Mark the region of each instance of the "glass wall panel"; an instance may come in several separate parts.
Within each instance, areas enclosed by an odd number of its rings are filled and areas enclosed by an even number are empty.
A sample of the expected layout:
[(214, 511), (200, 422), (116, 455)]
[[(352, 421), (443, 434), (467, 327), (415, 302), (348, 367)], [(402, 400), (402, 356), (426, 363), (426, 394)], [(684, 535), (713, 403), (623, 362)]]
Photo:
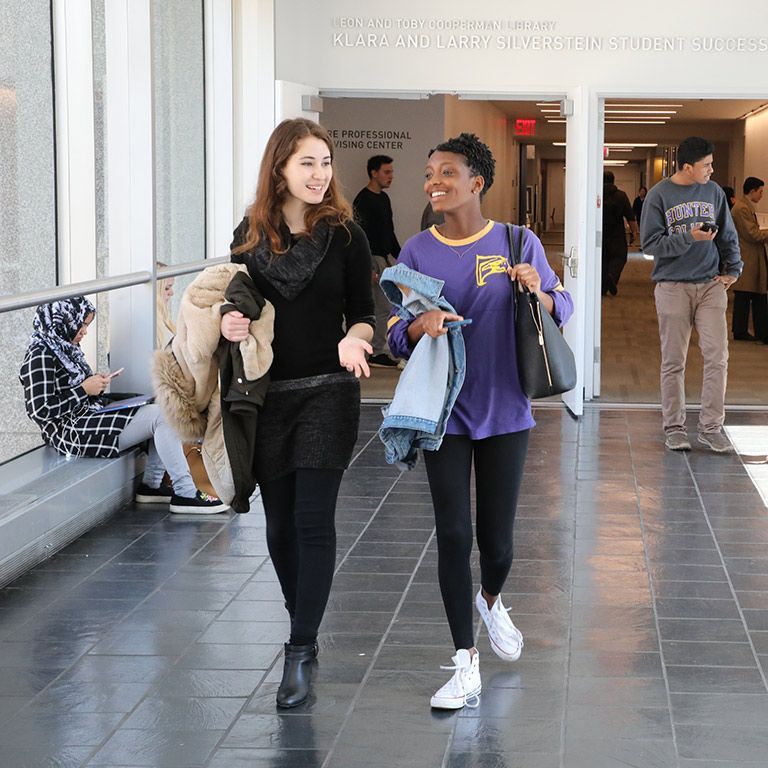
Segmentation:
[(155, 223), (156, 259), (167, 264), (205, 259), (205, 149), (203, 7), (200, 0), (153, 0), (151, 9), (155, 171)]
[(54, 124), (52, 78), (50, 4), (48, 0), (30, 0), (24, 3), (0, 3), (0, 26), (3, 38), (0, 53), (0, 292), (5, 295), (56, 284), (55, 174), (54, 157)]
[[(110, 276), (107, 216), (107, 156), (106, 133), (107, 128), (106, 79), (106, 63), (105, 0), (92, 0), (91, 7), (93, 71), (94, 127), (94, 137), (96, 230), (96, 277)], [(109, 303), (110, 294), (104, 293), (96, 298), (97, 314), (98, 352), (97, 365), (99, 370), (109, 369), (107, 354), (110, 342)]]
[(106, 106), (106, 53), (104, 0), (91, 0), (93, 55), (93, 73), (95, 176), (97, 277), (109, 276), (108, 251), (107, 203)]
[[(0, 295), (10, 295), (56, 285), (57, 278), (56, 259), (54, 117), (51, 48), (51, 9), (49, 0), (0, 3), (0, 28), (3, 41), (0, 47)], [(0, 336), (4, 341), (4, 364), (0, 370), (0, 462), (40, 444), (38, 429), (26, 418), (18, 375), (30, 331), (32, 309), (0, 314)]]

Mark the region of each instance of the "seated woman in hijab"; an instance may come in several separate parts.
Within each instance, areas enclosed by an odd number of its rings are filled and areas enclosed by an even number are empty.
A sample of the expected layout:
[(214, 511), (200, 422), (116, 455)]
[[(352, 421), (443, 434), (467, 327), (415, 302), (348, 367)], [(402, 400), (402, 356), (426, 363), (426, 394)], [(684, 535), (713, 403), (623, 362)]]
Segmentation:
[[(95, 306), (83, 296), (77, 297), (37, 306), (33, 325), (34, 329), (20, 371), (20, 380), (23, 385), (27, 415), (40, 427), (44, 441), (60, 453), (71, 456), (108, 458), (117, 456), (119, 452), (151, 439), (146, 468), (136, 496), (137, 503), (169, 503), (171, 513), (215, 514), (228, 508), (219, 499), (198, 490), (193, 483), (180, 440), (163, 419), (159, 406), (152, 404), (108, 412), (99, 412), (107, 403), (103, 395), (114, 374), (93, 373), (79, 345), (95, 315)], [(166, 469), (173, 484), (172, 490), (161, 483)]]

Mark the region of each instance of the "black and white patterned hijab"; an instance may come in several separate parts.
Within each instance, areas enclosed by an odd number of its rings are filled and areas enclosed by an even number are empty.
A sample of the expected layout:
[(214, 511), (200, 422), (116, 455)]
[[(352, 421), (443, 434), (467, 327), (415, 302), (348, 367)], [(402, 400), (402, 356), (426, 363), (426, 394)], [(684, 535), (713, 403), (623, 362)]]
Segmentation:
[(38, 306), (33, 323), (34, 330), (29, 343), (41, 342), (53, 353), (69, 374), (69, 382), (74, 387), (93, 374), (79, 345), (72, 342), (88, 316), (96, 311), (94, 305), (83, 296), (77, 296), (70, 299), (56, 301)]

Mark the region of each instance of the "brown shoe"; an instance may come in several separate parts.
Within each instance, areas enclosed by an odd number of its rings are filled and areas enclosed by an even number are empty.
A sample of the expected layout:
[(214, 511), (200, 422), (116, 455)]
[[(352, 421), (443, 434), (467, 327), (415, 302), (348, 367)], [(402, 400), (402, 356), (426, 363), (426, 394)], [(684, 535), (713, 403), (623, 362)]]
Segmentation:
[(675, 430), (665, 434), (665, 445), (669, 450), (676, 451), (691, 451), (691, 445), (686, 432), (679, 430)]
[(733, 447), (730, 441), (723, 431), (722, 429), (716, 432), (698, 433), (698, 441), (714, 452), (719, 453), (727, 453), (733, 451)]

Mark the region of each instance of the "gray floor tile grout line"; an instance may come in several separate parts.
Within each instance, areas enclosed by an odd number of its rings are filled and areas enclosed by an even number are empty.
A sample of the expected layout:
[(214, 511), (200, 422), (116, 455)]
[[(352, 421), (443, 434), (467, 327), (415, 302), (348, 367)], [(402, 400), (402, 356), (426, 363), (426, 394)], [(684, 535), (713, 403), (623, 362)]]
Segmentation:
[(343, 721), (320, 768), (331, 768), (331, 759), (366, 685), (372, 673), (377, 660), (393, 626), (396, 622), (400, 611), (405, 601), (407, 594), (413, 583), (416, 575), (430, 547), (435, 534), (434, 528), (424, 546), (392, 615), (391, 619), (374, 651), (369, 665), (350, 703)]
[[(354, 548), (359, 542), (370, 526), (373, 520), (379, 512), (382, 506), (392, 491), (399, 481), (402, 475), (402, 473), (393, 480), (390, 487), (385, 491), (375, 509), (372, 511), (368, 521), (355, 538), (334, 570), (334, 577), (336, 576)], [(354, 462), (370, 444), (377, 437), (374, 435), (352, 461), (349, 467), (353, 466)]]
[[(673, 745), (675, 751), (676, 765), (680, 766), (680, 755), (677, 742), (677, 733), (673, 716), (670, 684), (665, 660), (664, 649), (659, 617), (656, 603), (657, 598), (651, 573), (651, 565), (648, 553), (648, 539), (642, 505), (640, 501), (640, 489), (635, 468), (633, 445), (628, 424), (627, 427), (627, 437), (637, 511), (643, 545), (643, 553), (651, 601), (651, 606), (657, 638), (658, 648), (661, 664), (661, 668), (666, 694), (667, 706)], [(690, 464), (687, 471), (692, 475)]]
[[(705, 519), (713, 538), (716, 549), (730, 590), (733, 596), (740, 619), (747, 637), (747, 641), (753, 654), (765, 691), (768, 692), (768, 681), (752, 638), (737, 591), (734, 586), (714, 528), (711, 523), (708, 511), (704, 502), (698, 482), (690, 466), (690, 460), (687, 454), (684, 459), (688, 465), (693, 480), (697, 495), (701, 503)], [(754, 493), (758, 493), (756, 488)]]
[[(574, 603), (573, 596), (576, 565), (577, 531), (577, 506), (574, 505), (572, 514), (573, 528), (571, 541), (572, 541), (569, 596), (569, 619), (567, 629), (567, 655), (564, 666), (565, 676), (560, 736), (559, 764), (560, 768), (567, 768), (565, 761), (567, 726), (567, 716), (570, 687), (570, 671), (572, 658), (573, 626), (573, 617)], [(579, 456), (581, 449), (579, 442), (579, 437), (581, 430), (581, 423), (578, 423), (577, 430), (575, 464), (578, 469)], [(574, 485), (579, 484), (576, 479)]]
[[(43, 688), (34, 695), (16, 714), (30, 707), (38, 696), (43, 694), (54, 685), (61, 681), (70, 670), (93, 650), (104, 639), (101, 632), (99, 638), (94, 642), (67, 667), (65, 668)], [(70, 594), (75, 589), (91, 578), (121, 554), (143, 538), (160, 522), (167, 518), (163, 517), (154, 524), (150, 528), (103, 563), (74, 585), (64, 594)], [(141, 600), (124, 616), (109, 626), (108, 631), (112, 631), (122, 623), (128, 619), (143, 606), (145, 602), (157, 594), (171, 578), (178, 574), (178, 567), (164, 581)], [(96, 747), (84, 765), (103, 747), (115, 731), (119, 730), (122, 725), (133, 712), (137, 708), (150, 696), (158, 681), (140, 700), (133, 709), (127, 712), (110, 734)], [(212, 534), (209, 540), (195, 551), (183, 564), (187, 564), (193, 559), (221, 533), (220, 529)], [(58, 598), (46, 606), (46, 610), (60, 599)], [(181, 655), (169, 670), (174, 668)], [(206, 630), (198, 631), (198, 637)], [(32, 616), (28, 621), (32, 621), (36, 617)], [(226, 526), (226, 521), (221, 522)], [(22, 626), (29, 622), (23, 622)]]

